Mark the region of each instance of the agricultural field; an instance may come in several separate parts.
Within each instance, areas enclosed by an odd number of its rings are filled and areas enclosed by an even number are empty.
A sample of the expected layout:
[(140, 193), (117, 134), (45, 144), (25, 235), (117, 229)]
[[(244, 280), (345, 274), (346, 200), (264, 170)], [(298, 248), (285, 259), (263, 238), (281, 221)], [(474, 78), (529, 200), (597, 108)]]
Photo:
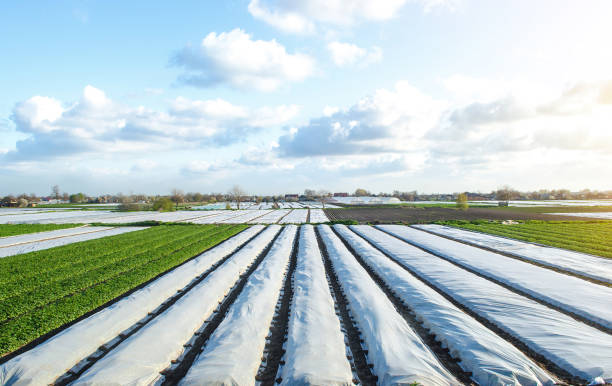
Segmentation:
[(79, 224), (0, 224), (0, 238), (5, 237), (33, 233), (51, 231), (76, 227), (81, 225)]
[(52, 226), (51, 224), (74, 224), (117, 225), (127, 224), (140, 225), (151, 225), (155, 223), (168, 223), (219, 224), (229, 223), (238, 224), (245, 223), (258, 224), (287, 223), (306, 223), (310, 217), (309, 213), (314, 213), (312, 223), (328, 222), (327, 216), (321, 208), (296, 208), (294, 209), (268, 209), (212, 210), (186, 210), (170, 212), (143, 211), (123, 212), (105, 210), (91, 211), (80, 211), (76, 210), (56, 212), (47, 212), (13, 211), (9, 214), (0, 216), (0, 224), (42, 224)]
[[(423, 385), (492, 384), (550, 385), (555, 384), (601, 384), (612, 381), (612, 286), (612, 271), (604, 258), (558, 249), (543, 255), (541, 246), (494, 236), (479, 238), (480, 233), (437, 225), (413, 227), (402, 225), (166, 225), (108, 238), (0, 259), (0, 302), (3, 357), (0, 361), (0, 384), (225, 384), (292, 385), (296, 384), (373, 385), (419, 384)], [(33, 274), (44, 282), (31, 280)]]
[(0, 238), (0, 257), (4, 257), (48, 249), (79, 242), (107, 237), (143, 229), (145, 227), (97, 227), (83, 226), (74, 228), (61, 229), (50, 231), (18, 235)]
[(573, 221), (553, 222), (529, 221), (516, 224), (505, 224), (497, 222), (487, 222), (477, 221), (476, 223), (466, 222), (450, 222), (446, 224), (470, 230), (551, 246), (557, 247), (604, 257), (612, 258), (612, 221)]
[[(325, 209), (325, 213), (331, 221), (343, 221), (352, 220), (364, 224), (374, 224), (397, 223), (412, 224), (429, 223), (437, 221), (462, 220), (472, 221), (481, 219), (494, 220), (542, 220), (546, 221), (553, 220), (575, 220), (580, 218), (567, 216), (565, 213), (552, 215), (537, 211), (532, 212), (532, 208), (493, 208), (471, 207), (466, 210), (461, 210), (455, 207), (426, 206), (422, 207), (411, 207), (404, 206), (387, 208), (380, 207), (370, 208), (359, 208)], [(540, 210), (544, 208), (536, 208)]]
[(245, 229), (244, 225), (221, 226), (217, 225), (201, 226), (185, 225), (181, 226), (159, 226), (124, 234), (76, 243), (54, 248), (11, 256), (0, 259), (0, 353), (4, 354), (13, 351), (58, 328), (75, 321), (108, 302), (184, 262)]

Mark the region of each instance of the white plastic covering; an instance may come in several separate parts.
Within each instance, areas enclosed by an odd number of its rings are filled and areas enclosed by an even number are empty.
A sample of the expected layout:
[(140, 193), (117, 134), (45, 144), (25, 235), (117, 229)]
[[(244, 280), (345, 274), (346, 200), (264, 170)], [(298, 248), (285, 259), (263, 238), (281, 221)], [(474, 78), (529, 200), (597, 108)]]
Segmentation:
[(434, 355), (398, 312), (382, 290), (378, 287), (365, 270), (327, 225), (319, 225), (319, 229), (335, 271), (349, 303), (349, 308), (359, 327), (368, 350), (368, 359), (374, 365), (373, 369), (378, 378), (378, 385), (395, 385), (416, 382), (426, 385), (439, 385), (460, 384), (437, 359)]
[(520, 340), (533, 350), (574, 375), (590, 380), (600, 377), (612, 383), (612, 336), (578, 321), (568, 316), (508, 290), (486, 279), (479, 277), (444, 260), (436, 257), (376, 229), (369, 226), (351, 226), (350, 228), (370, 241), (403, 264), (482, 317), (490, 321), (509, 334)]
[(541, 264), (561, 269), (605, 282), (612, 283), (612, 259), (602, 258), (573, 251), (528, 243), (512, 239), (451, 227), (433, 224), (414, 225), (417, 229), (422, 229), (457, 240), (489, 248), (524, 259), (534, 261)]
[(436, 335), (437, 339), (442, 342), (443, 346), (449, 349), (452, 356), (461, 360), (460, 366), (473, 374), (472, 378), (481, 385), (531, 385), (554, 384), (554, 380), (543, 370), (521, 352), (505, 340), (501, 338), (455, 306), (434, 290), (420, 281), (343, 225), (333, 226), (355, 251), (416, 314), (418, 319), (423, 321), (426, 328)]
[(285, 228), (260, 266), (253, 272), (243, 290), (232, 306), (222, 322), (217, 328), (206, 344), (205, 350), (196, 359), (181, 383), (187, 385), (254, 385), (265, 344), (265, 338), (268, 333), (274, 314), (277, 301), (284, 279), (297, 230), (296, 226), (290, 225)]
[(256, 222), (258, 218), (263, 217), (272, 210), (241, 210), (240, 215), (224, 221), (224, 222), (229, 223), (247, 223), (253, 220)]
[(306, 223), (308, 213), (308, 209), (294, 209), (286, 216), (279, 222), (283, 224), (294, 223), (299, 224)]
[(399, 225), (382, 225), (378, 227), (401, 238), (447, 258), (459, 264), (547, 302), (560, 308), (574, 313), (608, 328), (612, 328), (612, 288), (603, 286), (528, 263), (475, 247), (430, 234), (410, 227)]
[(162, 276), (141, 289), (106, 308), (66, 329), (30, 350), (0, 365), (0, 384), (48, 384), (52, 382), (80, 361), (97, 350), (99, 346), (109, 341), (141, 319), (186, 285), (221, 259), (232, 252), (251, 237), (261, 231), (262, 226), (253, 226), (188, 262)]
[[(67, 232), (73, 229), (67, 229), (62, 233), (66, 236), (55, 236), (54, 238), (42, 239), (40, 241), (24, 242), (16, 245), (8, 246), (0, 246), (0, 258), (20, 254), (37, 251), (84, 241), (122, 234), (139, 230), (146, 229), (146, 227), (119, 227), (115, 228), (97, 227), (81, 227), (74, 230), (80, 230), (80, 232)], [(37, 239), (33, 236), (36, 235), (40, 238), (42, 233), (31, 234), (33, 240)], [(15, 236), (23, 240), (30, 235)], [(51, 234), (59, 231), (44, 232), (44, 233)]]
[(30, 233), (20, 234), (12, 236), (0, 237), (0, 248), (8, 246), (39, 241), (55, 238), (70, 236), (78, 234), (87, 233), (110, 229), (110, 227), (100, 227), (78, 226), (78, 227), (45, 231)]
[(325, 213), (322, 209), (311, 209), (310, 212), (310, 223), (320, 223), (329, 222), (329, 220)]
[(169, 366), (184, 350), (183, 346), (212, 314), (237, 281), (280, 230), (280, 226), (270, 226), (197, 285), (168, 309), (118, 346), (97, 362), (72, 384), (77, 385), (100, 384), (117, 384), (148, 385), (161, 376), (159, 372)]
[(315, 236), (314, 229), (311, 225), (303, 225), (300, 230), (298, 261), (294, 277), (294, 291), (286, 345), (285, 364), (281, 369), (282, 385), (327, 385), (350, 386), (353, 378), (350, 366), (346, 356), (346, 348), (339, 320), (335, 312), (333, 300), (330, 292), (322, 259)]
[(257, 219), (250, 221), (250, 223), (272, 224), (277, 222), (291, 210), (288, 209), (281, 209), (277, 210), (274, 210), (267, 214)]
[[(552, 215), (567, 216), (584, 217), (601, 219), (605, 219), (607, 220), (612, 219), (612, 212), (592, 212), (588, 213), (549, 213)], [(612, 202), (608, 202), (608, 205), (612, 205)]]

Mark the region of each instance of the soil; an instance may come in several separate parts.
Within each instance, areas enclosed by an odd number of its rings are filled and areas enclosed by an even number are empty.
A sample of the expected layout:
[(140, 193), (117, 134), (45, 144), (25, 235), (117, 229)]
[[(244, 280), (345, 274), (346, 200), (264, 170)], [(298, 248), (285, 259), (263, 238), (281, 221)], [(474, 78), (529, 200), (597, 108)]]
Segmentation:
[(340, 220), (352, 220), (362, 223), (369, 223), (373, 224), (384, 223), (404, 223), (408, 224), (423, 223), (429, 223), (434, 221), (457, 220), (548, 220), (566, 221), (587, 220), (593, 219), (572, 216), (554, 215), (516, 211), (504, 211), (492, 208), (469, 208), (465, 211), (460, 209), (435, 207), (415, 208), (404, 207), (402, 208), (359, 208), (325, 209), (325, 212), (331, 221)]

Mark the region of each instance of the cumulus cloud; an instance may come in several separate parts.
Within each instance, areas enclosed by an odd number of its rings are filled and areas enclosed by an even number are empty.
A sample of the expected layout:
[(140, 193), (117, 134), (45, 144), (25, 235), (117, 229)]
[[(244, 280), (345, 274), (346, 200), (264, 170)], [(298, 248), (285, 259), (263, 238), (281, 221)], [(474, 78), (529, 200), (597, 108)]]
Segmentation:
[(279, 154), (288, 157), (303, 157), (317, 155), (396, 153), (419, 151), (419, 140), (436, 122), (445, 104), (424, 94), (406, 82), (397, 82), (393, 90), (380, 89), (371, 96), (362, 99), (348, 109), (338, 111), (330, 115), (313, 119), (306, 125), (281, 137), (279, 141)]
[(234, 105), (222, 99), (204, 100), (192, 100), (179, 97), (174, 100), (167, 111), (156, 111), (141, 106), (134, 108), (117, 103), (108, 98), (103, 91), (88, 85), (79, 100), (69, 105), (50, 97), (35, 96), (16, 105), (11, 116), (17, 130), (31, 136), (16, 143), (16, 150), (7, 153), (4, 157), (17, 160), (47, 158), (82, 153), (120, 154), (167, 149), (195, 148), (213, 145), (227, 145), (245, 140), (247, 136), (265, 127), (283, 124), (297, 114), (299, 107), (292, 105), (282, 105), (273, 107), (251, 108)]
[(195, 47), (189, 46), (184, 48), (173, 57), (172, 63), (186, 71), (179, 78), (179, 82), (198, 87), (209, 87), (224, 84), (241, 89), (255, 89), (263, 91), (271, 91), (276, 89), (284, 83), (301, 81), (310, 76), (314, 70), (314, 61), (310, 56), (300, 53), (288, 53), (283, 45), (274, 40), (267, 41), (261, 40), (253, 40), (251, 36), (241, 29), (235, 29), (229, 32), (217, 33), (212, 31), (203, 39), (200, 45)]
[(327, 48), (331, 56), (333, 62), (339, 67), (343, 67), (356, 64), (366, 65), (371, 63), (378, 62), (382, 59), (382, 50), (378, 47), (372, 47), (369, 51), (354, 44), (335, 41), (328, 43)]
[[(296, 160), (315, 159), (319, 168), (324, 168), (326, 164), (336, 167), (350, 165), (368, 165), (372, 168), (378, 163), (383, 168), (410, 170), (401, 165), (410, 165), (417, 169), (432, 167), (443, 169), (444, 165), (454, 170), (459, 167), (493, 170), (498, 166), (509, 165), (509, 159), (547, 163), (547, 157), (553, 154), (560, 159), (578, 159), (587, 152), (593, 157), (597, 154), (608, 154), (612, 148), (612, 133), (608, 125), (612, 120), (612, 106), (606, 98), (611, 83), (607, 82), (579, 83), (565, 88), (555, 95), (524, 99), (510, 91), (503, 96), (463, 103), (438, 100), (420, 91), (406, 82), (400, 82), (391, 90), (381, 89), (346, 109), (331, 110), (319, 117), (311, 119), (308, 124), (291, 129), (279, 139), (279, 147), (275, 150), (279, 157)], [(400, 157), (409, 157), (410, 161), (399, 161)], [(536, 96), (547, 95), (534, 90)]]
[[(342, 0), (338, 1), (320, 0), (299, 1), (293, 0), (278, 0), (274, 1), (256, 0), (251, 0), (248, 9), (253, 17), (285, 32), (305, 34), (314, 32), (319, 24), (348, 27), (362, 21), (383, 21), (393, 18), (409, 0)], [(438, 7), (454, 6), (457, 0), (411, 0), (422, 5), (426, 12)]]

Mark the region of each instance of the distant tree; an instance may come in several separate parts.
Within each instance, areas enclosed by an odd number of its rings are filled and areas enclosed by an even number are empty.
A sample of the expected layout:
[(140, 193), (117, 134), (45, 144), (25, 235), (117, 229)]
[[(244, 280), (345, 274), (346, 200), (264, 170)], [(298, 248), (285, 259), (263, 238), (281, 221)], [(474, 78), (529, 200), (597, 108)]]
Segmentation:
[(77, 193), (69, 196), (69, 199), (70, 203), (82, 203), (86, 201), (86, 198), (84, 194), (82, 193)]
[(500, 201), (504, 201), (507, 202), (517, 197), (518, 196), (518, 192), (513, 189), (509, 186), (505, 185), (499, 188), (498, 188), (495, 194), (496, 199)]
[(360, 188), (359, 188), (355, 190), (354, 195), (355, 196), (359, 197), (368, 196), (370, 195), (370, 191), (369, 193), (366, 189)]
[(68, 201), (69, 199), (69, 194), (65, 192), (63, 193), (62, 194), (62, 200), (64, 201)]
[(58, 185), (54, 185), (52, 188), (52, 196), (57, 200), (59, 200), (60, 196), (60, 189)]
[(316, 191), (312, 189), (305, 189), (304, 191), (304, 195), (307, 199), (312, 200), (313, 200), (316, 195)]
[(28, 206), (28, 201), (24, 198), (19, 198), (18, 201), (18, 206), (22, 208)]
[(229, 190), (228, 195), (232, 201), (235, 201), (237, 205), (237, 209), (240, 209), (240, 203), (243, 197), (246, 196), (246, 192), (238, 185), (234, 185), (230, 191)]
[(468, 198), (466, 193), (460, 193), (457, 198), (456, 203), (457, 207), (463, 210), (467, 210), (468, 208)]
[(169, 211), (173, 211), (175, 210), (173, 201), (166, 197), (161, 197), (156, 200), (153, 204), (153, 210), (166, 212)]
[(185, 196), (182, 190), (176, 188), (172, 190), (172, 194), (170, 199), (176, 204), (176, 209), (178, 209), (178, 205), (181, 203), (185, 202)]
[(317, 192), (317, 201), (319, 201), (322, 205), (323, 209), (325, 208), (325, 204), (329, 201), (331, 197), (331, 193), (329, 191), (325, 190), (322, 189)]

